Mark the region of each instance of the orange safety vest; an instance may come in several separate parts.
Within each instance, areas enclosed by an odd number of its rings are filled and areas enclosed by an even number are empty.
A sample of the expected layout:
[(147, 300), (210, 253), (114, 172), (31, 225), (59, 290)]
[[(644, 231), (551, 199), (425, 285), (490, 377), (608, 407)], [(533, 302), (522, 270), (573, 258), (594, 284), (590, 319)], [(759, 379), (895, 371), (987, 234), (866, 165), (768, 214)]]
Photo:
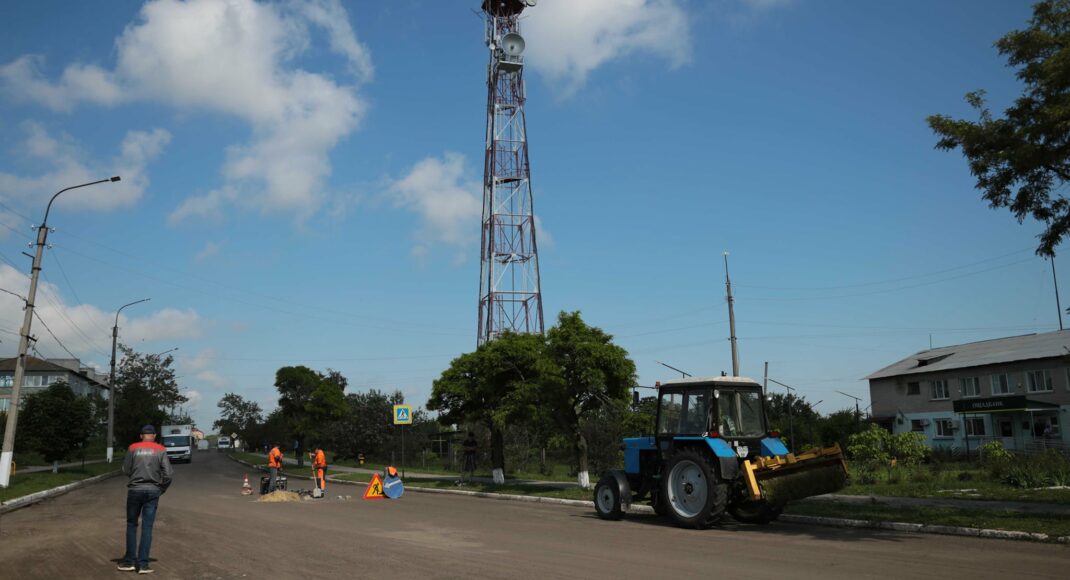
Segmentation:
[(269, 463), (268, 462), (269, 468), (282, 468), (282, 459), (283, 455), (281, 451), (275, 446), (269, 453), (268, 457)]
[(327, 466), (325, 454), (322, 450), (317, 450), (315, 454), (314, 463), (314, 467), (319, 468), (324, 468)]

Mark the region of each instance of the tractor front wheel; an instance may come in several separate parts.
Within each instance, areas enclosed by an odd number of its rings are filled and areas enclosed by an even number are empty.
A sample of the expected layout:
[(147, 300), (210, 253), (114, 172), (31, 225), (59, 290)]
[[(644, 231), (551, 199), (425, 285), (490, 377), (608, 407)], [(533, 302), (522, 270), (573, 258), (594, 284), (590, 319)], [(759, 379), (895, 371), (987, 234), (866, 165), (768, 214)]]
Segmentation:
[(594, 503), (598, 514), (602, 519), (613, 520), (619, 520), (622, 516), (622, 512), (620, 490), (615, 478), (607, 475), (596, 484), (594, 492)]
[(726, 483), (722, 482), (705, 454), (692, 450), (682, 450), (673, 455), (668, 462), (661, 480), (662, 487), (659, 501), (664, 502), (665, 510), (680, 527), (699, 529), (711, 527), (722, 518), (726, 508), (728, 496), (728, 489)]

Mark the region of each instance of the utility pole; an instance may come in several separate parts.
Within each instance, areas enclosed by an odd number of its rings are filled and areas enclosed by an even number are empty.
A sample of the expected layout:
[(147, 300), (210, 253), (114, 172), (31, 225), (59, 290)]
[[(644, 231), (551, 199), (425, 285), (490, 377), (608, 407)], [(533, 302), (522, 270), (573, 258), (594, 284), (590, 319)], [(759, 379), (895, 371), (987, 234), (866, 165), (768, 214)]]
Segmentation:
[(1054, 253), (1050, 258), (1052, 268), (1053, 278), (1057, 308), (1057, 312), (1060, 331), (1064, 330), (1062, 312), (1060, 301), (1054, 258)]
[(723, 255), (725, 264), (727, 296), (729, 314), (732, 361), (733, 376), (739, 376), (739, 364), (734, 314), (734, 304), (728, 267), (728, 258), (729, 252), (725, 251)]
[(794, 388), (773, 379), (767, 379), (770, 381), (778, 385), (787, 389), (788, 393), (786, 397), (789, 423), (789, 449), (794, 452), (794, 438), (793, 423), (792, 404), (795, 397), (792, 393), (796, 390)]
[(30, 334), (39, 275), (41, 268), (43, 250), (47, 244), (48, 228), (47, 221), (51, 206), (59, 195), (69, 190), (107, 182), (116, 182), (120, 180), (119, 175), (110, 178), (65, 188), (53, 195), (48, 204), (41, 224), (38, 228), (35, 254), (32, 261), (30, 287), (27, 297), (23, 321), (20, 333), (20, 338), (9, 408), (2, 449), (0, 453), (0, 488), (9, 488), (20, 399), (20, 391), (25, 376), (27, 351), (32, 338)]
[(147, 298), (128, 303), (122, 306), (117, 310), (113, 330), (112, 350), (110, 364), (108, 415), (106, 447), (106, 462), (110, 464), (113, 460), (114, 436), (114, 410), (116, 391), (115, 386), (117, 337), (118, 335), (118, 318), (122, 310), (129, 306), (151, 300)]
[(769, 364), (767, 360), (764, 363), (763, 397), (768, 396), (768, 372)]

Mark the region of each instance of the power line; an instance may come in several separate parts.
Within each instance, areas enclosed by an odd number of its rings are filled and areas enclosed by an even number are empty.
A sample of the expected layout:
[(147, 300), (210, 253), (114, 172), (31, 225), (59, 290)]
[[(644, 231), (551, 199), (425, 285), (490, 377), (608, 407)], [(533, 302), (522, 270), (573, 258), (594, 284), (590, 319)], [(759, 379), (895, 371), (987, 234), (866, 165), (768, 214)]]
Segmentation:
[(33, 313), (44, 327), (61, 348), (68, 353), (71, 357), (75, 359), (79, 359), (79, 357), (70, 351), (58, 338), (48, 326), (38, 312), (35, 309)]
[[(74, 287), (64, 269), (57, 253), (52, 251), (52, 255), (56, 264), (73, 295), (77, 303), (84, 304), (78, 295)], [(99, 323), (90, 317), (90, 321), (102, 335), (107, 335), (108, 331), (99, 326)]]
[(776, 290), (805, 291), (834, 290), (856, 288), (880, 285), (933, 276), (963, 269), (1020, 254), (1031, 250), (1029, 247), (997, 256), (959, 266), (931, 272), (890, 279), (857, 284), (821, 287), (777, 287), (741, 284), (736, 285), (740, 287), (759, 289)]

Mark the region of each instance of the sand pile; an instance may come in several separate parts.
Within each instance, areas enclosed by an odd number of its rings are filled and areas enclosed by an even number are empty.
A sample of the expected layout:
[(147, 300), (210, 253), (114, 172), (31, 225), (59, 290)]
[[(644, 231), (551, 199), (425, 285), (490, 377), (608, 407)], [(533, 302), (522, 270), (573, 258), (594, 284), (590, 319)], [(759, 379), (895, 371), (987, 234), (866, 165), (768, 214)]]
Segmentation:
[(255, 501), (262, 502), (272, 503), (287, 502), (297, 502), (302, 500), (296, 492), (278, 490), (277, 491), (261, 496)]

